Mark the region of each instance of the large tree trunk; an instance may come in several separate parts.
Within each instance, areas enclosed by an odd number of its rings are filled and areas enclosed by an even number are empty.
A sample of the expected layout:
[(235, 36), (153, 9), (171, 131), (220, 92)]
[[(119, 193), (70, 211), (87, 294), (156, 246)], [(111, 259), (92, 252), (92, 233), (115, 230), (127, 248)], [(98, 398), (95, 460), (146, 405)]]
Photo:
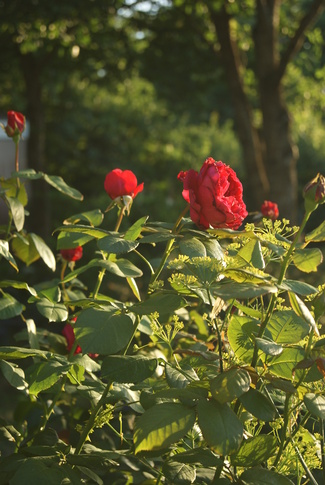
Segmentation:
[(277, 38), (279, 25), (279, 0), (257, 0), (256, 11), (257, 15), (256, 25), (254, 32), (256, 68), (256, 78), (258, 82), (258, 90), (263, 121), (262, 134), (265, 147), (264, 160), (270, 187), (269, 194), (264, 194), (279, 205), (280, 216), (288, 218), (292, 221), (296, 221), (297, 203), (297, 173), (296, 169), (297, 155), (297, 150), (292, 140), (289, 115), (286, 107), (280, 82), (277, 75), (279, 63), (278, 42)]
[(228, 13), (226, 4), (217, 10), (208, 1), (206, 4), (216, 31), (220, 47), (220, 58), (224, 68), (233, 104), (235, 116), (235, 126), (242, 149), (247, 176), (247, 190), (245, 199), (248, 203), (249, 210), (258, 210), (264, 199), (272, 200), (279, 205), (280, 217), (290, 218), (291, 222), (296, 222), (297, 204), (297, 175), (296, 166), (298, 151), (292, 140), (290, 118), (283, 94), (282, 80), (289, 62), (300, 49), (303, 42), (305, 32), (324, 9), (325, 0), (314, 0), (300, 21), (296, 31), (280, 57), (278, 40), (280, 0), (256, 0), (256, 25), (254, 31), (255, 53), (255, 73), (258, 89), (259, 105), (262, 115), (262, 126), (259, 130), (254, 124), (251, 105), (245, 91), (241, 74), (244, 68), (239, 53), (235, 34), (231, 29), (231, 17)]

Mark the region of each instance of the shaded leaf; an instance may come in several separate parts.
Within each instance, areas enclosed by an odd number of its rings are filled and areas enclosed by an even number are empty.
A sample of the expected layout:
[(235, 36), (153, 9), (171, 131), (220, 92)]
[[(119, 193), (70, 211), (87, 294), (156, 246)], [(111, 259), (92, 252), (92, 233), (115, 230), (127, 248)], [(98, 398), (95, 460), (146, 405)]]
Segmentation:
[(14, 223), (16, 227), (16, 230), (19, 232), (23, 229), (25, 220), (25, 213), (23, 204), (16, 198), (14, 197), (7, 197), (7, 200), (9, 204)]
[(14, 317), (19, 315), (23, 312), (25, 307), (11, 295), (6, 293), (3, 293), (1, 298), (0, 299), (0, 320), (6, 320)]
[(243, 442), (239, 450), (236, 454), (231, 456), (231, 463), (233, 466), (252, 467), (267, 461), (270, 457), (274, 455), (277, 449), (277, 441), (275, 437), (271, 435), (266, 435), (260, 434), (260, 435), (249, 438)]
[(260, 241), (252, 239), (242, 247), (237, 254), (237, 256), (243, 259), (247, 263), (261, 270), (265, 268), (265, 264), (262, 252)]
[(166, 461), (163, 466), (162, 470), (164, 475), (169, 482), (175, 484), (183, 485), (187, 485), (195, 482), (196, 478), (196, 472), (195, 468), (189, 465), (183, 463), (179, 463), (172, 461)]
[(157, 312), (161, 314), (167, 313), (171, 313), (180, 308), (186, 305), (186, 300), (181, 296), (174, 293), (162, 292), (158, 292), (151, 295), (147, 300), (140, 302), (133, 305), (130, 310), (134, 313), (141, 315), (149, 315), (152, 313)]
[(70, 197), (77, 200), (83, 200), (83, 196), (78, 190), (73, 188), (66, 184), (66, 182), (59, 176), (43, 174), (43, 177), (46, 182), (52, 186), (57, 190)]
[(140, 382), (148, 378), (155, 372), (157, 365), (157, 359), (153, 358), (149, 358), (142, 355), (128, 356), (130, 355), (123, 356), (115, 355), (106, 357), (103, 361), (101, 369), (102, 371), (102, 377), (107, 379), (110, 381), (114, 381), (124, 383), (135, 383)]
[(38, 363), (32, 366), (30, 375), (29, 379), (30, 385), (29, 390), (30, 394), (37, 395), (42, 391), (47, 389), (53, 386), (61, 377), (65, 373), (69, 370), (70, 366), (69, 364), (63, 365), (58, 362), (54, 361), (50, 361), (42, 363)]
[(249, 374), (246, 370), (238, 368), (234, 368), (221, 373), (212, 380), (210, 382), (211, 395), (217, 401), (222, 404), (233, 400), (249, 390), (251, 382), (251, 379)]
[(52, 302), (45, 298), (36, 303), (38, 311), (46, 318), (51, 322), (62, 322), (67, 320), (68, 316), (68, 311), (65, 305), (63, 304)]
[(11, 363), (1, 359), (0, 363), (0, 367), (3, 374), (7, 381), (14, 387), (19, 390), (24, 390), (29, 386), (25, 380), (25, 375), (23, 370), (16, 364)]
[(295, 485), (292, 481), (286, 477), (270, 470), (265, 469), (260, 467), (255, 467), (257, 468), (252, 468), (245, 470), (240, 477), (241, 480), (244, 485)]
[(304, 402), (307, 408), (310, 412), (313, 415), (323, 420), (325, 419), (325, 398), (323, 395), (311, 393), (307, 393), (304, 397)]
[(9, 245), (7, 241), (1, 240), (0, 241), (0, 256), (4, 257), (14, 268), (17, 272), (18, 271), (18, 267), (16, 262), (14, 258), (11, 254), (9, 250)]
[(274, 420), (277, 416), (277, 412), (275, 407), (273, 403), (263, 394), (259, 391), (255, 389), (251, 388), (248, 392), (239, 397), (241, 402), (247, 411), (257, 418), (261, 420), (266, 422)]
[(216, 401), (212, 401), (200, 400), (197, 405), (198, 415), (198, 422), (204, 437), (210, 447), (215, 451), (221, 455), (227, 455), (236, 451), (240, 446), (243, 436), (243, 427), (237, 416), (227, 404), (221, 404)]
[(131, 251), (137, 247), (139, 243), (135, 241), (131, 240), (126, 240), (118, 236), (114, 236), (110, 235), (111, 236), (106, 236), (98, 240), (98, 245), (99, 249), (108, 253), (119, 254), (127, 253)]

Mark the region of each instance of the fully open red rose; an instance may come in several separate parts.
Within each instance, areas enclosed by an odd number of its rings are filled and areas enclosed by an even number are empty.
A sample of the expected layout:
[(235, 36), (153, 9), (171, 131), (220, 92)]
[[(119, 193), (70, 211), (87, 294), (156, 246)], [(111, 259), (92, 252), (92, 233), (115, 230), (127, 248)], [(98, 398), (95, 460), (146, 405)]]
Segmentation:
[(22, 114), (18, 112), (12, 111), (8, 111), (7, 116), (7, 125), (5, 128), (5, 130), (8, 136), (11, 137), (22, 134), (25, 128), (26, 121), (25, 120), (25, 116)]
[(226, 228), (237, 229), (247, 215), (246, 207), (242, 199), (243, 193), (242, 185), (235, 173), (231, 168), (220, 161), (216, 162), (212, 157), (205, 160), (199, 173), (192, 169), (185, 172), (180, 172), (177, 178), (183, 182), (184, 189), (182, 193), (183, 197), (190, 205), (190, 214), (192, 221), (202, 228)]
[(129, 170), (122, 171), (121, 169), (115, 169), (107, 174), (105, 179), (104, 186), (105, 190), (109, 196), (113, 200), (119, 197), (126, 196), (130, 196), (134, 199), (138, 193), (142, 191), (144, 184), (137, 185), (137, 179), (133, 172)]
[(276, 220), (277, 219), (279, 215), (279, 211), (278, 206), (276, 203), (269, 201), (264, 201), (261, 207), (261, 212), (263, 216), (268, 218), (272, 220)]
[(63, 259), (64, 259), (67, 261), (76, 261), (81, 259), (83, 255), (83, 248), (80, 246), (77, 247), (72, 249), (62, 249), (61, 248), (60, 253)]

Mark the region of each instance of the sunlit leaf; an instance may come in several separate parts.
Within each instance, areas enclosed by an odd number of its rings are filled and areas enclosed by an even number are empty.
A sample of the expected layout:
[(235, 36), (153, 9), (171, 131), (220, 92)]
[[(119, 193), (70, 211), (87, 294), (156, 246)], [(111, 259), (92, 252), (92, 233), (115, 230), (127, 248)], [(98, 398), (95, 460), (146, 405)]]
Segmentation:
[(307, 408), (310, 412), (313, 415), (323, 420), (325, 419), (325, 398), (322, 394), (307, 393), (304, 397), (304, 402)]
[(100, 225), (104, 219), (104, 215), (99, 208), (94, 210), (80, 213), (79, 213), (72, 216), (64, 220), (64, 224), (75, 224), (80, 222), (80, 221), (84, 222), (88, 222), (91, 226), (95, 227)]
[(249, 390), (251, 382), (251, 379), (249, 374), (246, 370), (238, 368), (232, 368), (220, 374), (210, 381), (210, 385), (211, 393), (212, 397), (220, 403), (230, 402), (241, 395)]
[(6, 293), (3, 293), (0, 299), (0, 320), (6, 320), (14, 317), (19, 315), (23, 312), (25, 307), (17, 300), (11, 295)]
[(305, 236), (305, 241), (308, 242), (320, 242), (325, 241), (325, 221), (323, 221), (318, 227), (309, 233)]
[(260, 435), (249, 438), (243, 441), (241, 446), (238, 452), (234, 455), (232, 455), (231, 460), (232, 465), (237, 466), (248, 467), (252, 467), (267, 461), (270, 457), (274, 455), (277, 449), (277, 441), (275, 437), (271, 435), (260, 434)]
[(7, 241), (1, 240), (0, 241), (0, 258), (1, 256), (3, 257), (13, 266), (16, 271), (18, 271), (18, 267), (16, 262), (14, 258), (11, 254), (9, 250), (9, 245)]
[(292, 481), (283, 475), (281, 475), (271, 470), (266, 469), (259, 467), (255, 468), (251, 468), (245, 471), (241, 474), (240, 478), (243, 484), (248, 485), (295, 485)]
[(14, 223), (18, 232), (22, 230), (24, 226), (25, 218), (25, 212), (23, 204), (16, 198), (12, 197), (7, 197), (7, 200), (9, 204)]
[(304, 249), (297, 249), (293, 255), (292, 259), (295, 266), (300, 270), (307, 273), (313, 272), (317, 271), (317, 268), (323, 260), (323, 256), (321, 250), (318, 248), (314, 248), (310, 249), (306, 248)]
[(134, 442), (136, 454), (142, 451), (147, 451), (163, 449), (180, 440), (192, 427), (195, 421), (195, 412), (193, 408), (189, 408), (179, 403), (162, 403), (154, 406), (145, 411), (143, 415), (138, 418), (135, 425)]
[(70, 197), (77, 200), (83, 200), (83, 196), (78, 190), (73, 188), (66, 184), (66, 182), (59, 176), (43, 174), (43, 177), (46, 182), (52, 186), (57, 190)]
[(267, 326), (267, 329), (270, 333), (274, 341), (279, 344), (291, 344), (296, 343), (303, 339), (309, 332), (309, 326), (306, 321), (297, 315), (295, 313), (293, 310), (283, 310), (274, 312)]
[(68, 311), (65, 305), (63, 304), (52, 302), (45, 298), (42, 298), (36, 305), (39, 312), (46, 318), (51, 322), (62, 322), (67, 320), (68, 316)]
[(22, 390), (27, 388), (29, 386), (25, 380), (25, 375), (23, 370), (16, 364), (11, 363), (4, 360), (0, 360), (0, 366), (1, 370), (4, 376), (9, 383), (18, 390)]

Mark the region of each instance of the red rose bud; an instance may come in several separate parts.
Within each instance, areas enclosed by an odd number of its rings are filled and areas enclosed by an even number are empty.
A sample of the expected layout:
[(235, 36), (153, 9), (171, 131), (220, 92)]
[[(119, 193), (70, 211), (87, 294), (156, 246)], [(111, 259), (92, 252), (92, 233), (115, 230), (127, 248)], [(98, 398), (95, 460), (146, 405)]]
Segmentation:
[(60, 253), (63, 259), (70, 262), (72, 261), (76, 261), (81, 259), (83, 255), (83, 248), (80, 246), (77, 247), (72, 249), (62, 249), (61, 248)]
[(142, 191), (144, 184), (137, 185), (137, 179), (133, 172), (128, 170), (123, 171), (120, 169), (115, 169), (107, 174), (105, 179), (104, 186), (105, 190), (111, 199), (113, 200), (119, 197), (128, 196), (132, 197), (133, 200), (138, 193)]
[(263, 216), (272, 220), (276, 220), (278, 218), (279, 214), (278, 206), (276, 203), (269, 201), (264, 201), (261, 207), (261, 212)]
[(18, 112), (12, 111), (8, 111), (7, 116), (7, 125), (5, 128), (6, 133), (10, 137), (20, 136), (23, 132), (25, 128), (26, 123), (25, 116), (22, 114)]
[[(74, 344), (75, 340), (74, 330), (71, 324), (69, 324), (69, 323), (65, 325), (62, 331), (63, 336), (66, 338), (67, 344), (67, 349), (69, 353), (71, 351)], [(80, 346), (78, 345), (75, 350), (74, 353), (75, 354), (81, 353), (82, 351)]]
[(321, 204), (325, 202), (325, 177), (319, 173), (318, 173), (316, 177), (304, 186), (303, 194), (305, 201), (305, 209), (311, 212), (317, 208), (318, 204)]
[[(75, 338), (74, 329), (72, 325), (68, 323), (64, 327), (62, 331), (62, 333), (66, 339), (67, 343), (67, 348), (68, 352), (72, 352), (71, 351), (75, 342)], [(74, 356), (76, 354), (82, 353), (82, 349), (78, 344), (74, 352)], [(89, 353), (88, 355), (92, 358), (97, 358), (99, 354)], [(75, 322), (78, 318), (74, 318), (73, 321)]]
[(177, 178), (183, 182), (183, 197), (190, 205), (190, 214), (192, 221), (202, 228), (226, 228), (237, 229), (241, 224), (247, 215), (246, 207), (242, 199), (243, 193), (242, 185), (235, 173), (231, 168), (220, 161), (216, 162), (212, 157), (205, 160), (199, 173), (192, 169), (185, 172), (180, 172)]

